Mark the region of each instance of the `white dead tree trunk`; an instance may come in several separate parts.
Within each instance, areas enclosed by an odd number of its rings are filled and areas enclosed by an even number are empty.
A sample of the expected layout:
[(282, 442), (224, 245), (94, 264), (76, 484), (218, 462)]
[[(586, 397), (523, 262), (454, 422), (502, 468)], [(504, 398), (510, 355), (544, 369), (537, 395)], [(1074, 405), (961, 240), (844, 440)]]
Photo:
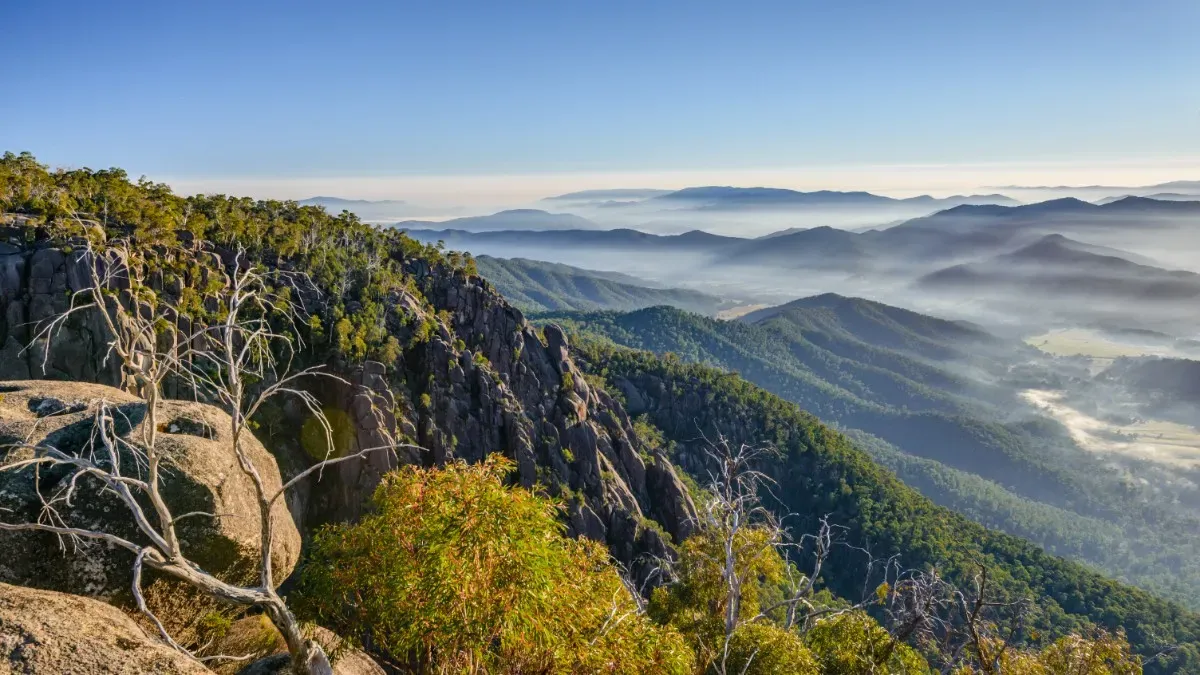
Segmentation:
[[(207, 326), (180, 321), (174, 309), (156, 302), (145, 280), (146, 260), (127, 242), (118, 241), (99, 250), (90, 244), (84, 254), (90, 274), (90, 286), (73, 294), (70, 308), (43, 326), (35, 339), (44, 341), (43, 367), (55, 336), (70, 317), (89, 310), (98, 315), (109, 333), (108, 350), (122, 363), (123, 384), (146, 400), (146, 416), (138, 442), (129, 442), (116, 432), (112, 407), (103, 401), (96, 405), (91, 443), (81, 457), (51, 447), (26, 445), (20, 459), (0, 462), (0, 471), (65, 469), (68, 473), (51, 495), (41, 495), (41, 513), (34, 522), (0, 523), (2, 530), (48, 532), (74, 541), (91, 540), (126, 549), (134, 555), (132, 593), (138, 608), (151, 620), (169, 644), (186, 653), (147, 606), (140, 586), (144, 565), (185, 582), (218, 599), (238, 605), (260, 607), (285, 637), (296, 674), (332, 675), (331, 665), (321, 646), (306, 637), (300, 623), (277, 591), (272, 556), (274, 529), (273, 508), (291, 487), (332, 465), (362, 458), (373, 452), (392, 452), (398, 447), (390, 437), (385, 445), (334, 458), (333, 432), (315, 396), (299, 387), (301, 378), (312, 376), (338, 378), (313, 367), (290, 373), (290, 363), (299, 344), (294, 321), (300, 310), (271, 286), (294, 288), (308, 280), (301, 275), (272, 273), (256, 268), (239, 252), (227, 274), (217, 270), (221, 283), (208, 297), (216, 299), (218, 320)], [(255, 487), (260, 525), (259, 577), (257, 586), (236, 586), (213, 576), (186, 558), (174, 525), (184, 517), (217, 517), (205, 513), (174, 514), (159, 490), (163, 463), (169, 461), (157, 448), (158, 412), (163, 382), (173, 376), (190, 384), (200, 395), (217, 402), (230, 413), (233, 450), (240, 469)], [(268, 488), (245, 446), (249, 421), (267, 401), (282, 394), (296, 396), (324, 428), (327, 456), (274, 491)], [(147, 543), (140, 543), (102, 531), (67, 526), (61, 511), (70, 508), (81, 480), (91, 478), (120, 499)], [(130, 459), (140, 469), (135, 477), (121, 472)], [(168, 251), (155, 254), (163, 261), (185, 251)], [(150, 503), (151, 513), (147, 513), (140, 500)]]
[[(868, 591), (876, 570), (882, 567), (884, 581), (898, 574), (895, 558), (877, 561), (866, 551), (839, 541), (836, 533), (840, 528), (822, 516), (818, 532), (793, 537), (783, 523), (795, 514), (780, 515), (763, 504), (764, 497), (769, 495), (775, 480), (755, 467), (777, 452), (768, 446), (734, 445), (722, 436), (706, 441), (706, 457), (708, 466), (707, 499), (698, 513), (698, 528), (715, 534), (720, 543), (719, 556), (706, 562), (718, 569), (724, 590), (722, 643), (718, 646), (719, 659), (712, 665), (719, 675), (728, 675), (730, 650), (736, 630), (751, 622), (774, 620), (782, 611), (781, 627), (803, 633), (815, 624), (880, 602), (879, 598)], [(814, 601), (816, 585), (834, 546), (843, 546), (864, 553), (868, 559), (863, 598), (858, 602), (847, 606), (825, 607)], [(753, 616), (743, 616), (743, 598), (748, 584), (758, 583), (751, 575), (759, 557), (778, 554), (787, 561), (786, 597), (761, 609)], [(801, 572), (796, 563), (811, 552), (812, 562), (807, 573)], [(758, 652), (753, 652), (741, 669), (747, 670)], [(752, 528), (758, 536), (744, 536)]]

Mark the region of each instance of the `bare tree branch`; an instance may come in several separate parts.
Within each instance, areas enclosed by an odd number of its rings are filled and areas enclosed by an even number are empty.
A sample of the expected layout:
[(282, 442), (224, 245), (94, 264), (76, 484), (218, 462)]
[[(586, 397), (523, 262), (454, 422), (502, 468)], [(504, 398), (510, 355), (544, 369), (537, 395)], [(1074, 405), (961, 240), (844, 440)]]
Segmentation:
[[(0, 531), (44, 531), (74, 542), (100, 541), (134, 553), (132, 590), (136, 604), (171, 646), (186, 653), (148, 607), (141, 589), (142, 571), (147, 565), (229, 603), (262, 608), (286, 639), (295, 673), (333, 675), (324, 649), (303, 634), (301, 626), (275, 588), (273, 553), (275, 502), (291, 488), (329, 466), (412, 445), (398, 445), (384, 427), (385, 444), (335, 458), (333, 430), (316, 396), (298, 386), (303, 377), (326, 377), (349, 386), (346, 380), (313, 367), (290, 372), (300, 338), (295, 326), (304, 309), (275, 292), (268, 280), (292, 290), (311, 283), (302, 274), (263, 270), (248, 262), (244, 249), (238, 249), (228, 270), (209, 270), (219, 275), (220, 287), (215, 294), (218, 321), (207, 326), (191, 319), (183, 322), (175, 309), (157, 301), (145, 278), (147, 260), (129, 241), (117, 240), (100, 249), (90, 242), (77, 258), (88, 270), (90, 285), (72, 294), (69, 308), (37, 329), (34, 340), (43, 342), (42, 368), (47, 367), (53, 340), (72, 316), (87, 312), (99, 317), (108, 334), (107, 354), (120, 360), (123, 386), (144, 398), (146, 415), (135, 443), (122, 437), (113, 418), (120, 414), (129, 429), (139, 427), (106, 401), (92, 402), (94, 427), (83, 455), (73, 455), (31, 441), (13, 447), (32, 454), (0, 462), (0, 472), (31, 469), (40, 510), (34, 522), (0, 524)], [(240, 470), (253, 486), (258, 506), (260, 551), (258, 586), (246, 587), (229, 584), (199, 568), (184, 555), (175, 527), (183, 519), (219, 515), (196, 511), (174, 516), (159, 489), (169, 467), (157, 443), (163, 383), (171, 376), (190, 386), (196, 397), (216, 401), (230, 413), (231, 448)], [(294, 396), (319, 423), (327, 443), (326, 457), (272, 491), (247, 448), (248, 423), (269, 399), (282, 395)], [(114, 493), (130, 513), (138, 533), (149, 542), (143, 545), (101, 530), (70, 527), (64, 517), (85, 478), (94, 480), (102, 493)], [(66, 469), (67, 475), (43, 495), (42, 468)], [(137, 477), (122, 475), (122, 461), (136, 467)], [(615, 614), (611, 619), (613, 628), (624, 619)]]

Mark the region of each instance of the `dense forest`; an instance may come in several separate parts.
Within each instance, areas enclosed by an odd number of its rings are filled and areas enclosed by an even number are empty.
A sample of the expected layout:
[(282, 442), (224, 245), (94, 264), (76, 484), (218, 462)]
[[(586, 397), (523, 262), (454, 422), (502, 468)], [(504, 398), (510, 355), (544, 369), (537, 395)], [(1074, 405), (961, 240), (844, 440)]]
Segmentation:
[[(344, 633), (403, 673), (442, 668), (510, 672), (924, 672), (948, 659), (963, 673), (1026, 672), (1139, 672), (1122, 643), (1126, 638), (1152, 674), (1200, 672), (1200, 617), (1179, 606), (1052, 555), (1023, 540), (993, 532), (923, 498), (815, 414), (853, 427), (859, 419), (918, 420), (904, 433), (938, 439), (963, 416), (994, 405), (994, 391), (934, 370), (902, 349), (872, 351), (862, 367), (830, 347), (816, 371), (803, 364), (799, 339), (768, 348), (765, 334), (741, 326), (732, 338), (714, 329), (669, 351), (703, 361), (731, 342), (774, 350), (726, 367), (785, 376), (801, 407), (726, 371), (595, 341), (568, 342), (557, 328), (534, 332), (479, 277), (475, 260), (314, 206), (222, 196), (177, 197), (165, 186), (114, 169), (51, 171), (27, 153), (0, 158), (0, 270), (23, 270), (28, 251), (74, 252), (123, 239), (134, 241), (153, 285), (171, 291), (171, 312), (201, 321), (215, 320), (210, 273), (254, 266), (309, 278), (319, 293), (292, 298), (308, 308), (309, 321), (294, 326), (298, 362), (364, 375), (364, 362), (378, 363), (395, 384), (387, 395), (403, 435), (429, 450), (384, 477), (377, 490), (349, 511), (317, 491), (308, 502), (311, 534), (296, 582), (299, 611)], [(957, 592), (985, 597), (979, 574), (991, 581), (986, 590), (1023, 611), (991, 623), (960, 613), (942, 623), (911, 620), (910, 592), (929, 579), (941, 603)], [(1044, 465), (1002, 436), (1003, 425), (983, 423), (968, 435), (987, 438), (998, 464), (1030, 476), (1044, 468), (1048, 489), (1071, 485), (1060, 466)], [(280, 408), (255, 419), (256, 432), (287, 473), (303, 432)], [(763, 449), (745, 473), (712, 481), (710, 455), (718, 440)], [(658, 553), (672, 573), (631, 592), (624, 575), (639, 552)], [(837, 545), (822, 551), (828, 562), (806, 583), (799, 567), (815, 553), (801, 544), (825, 522), (835, 528)], [(660, 496), (674, 485), (676, 465), (688, 473), (689, 522), (673, 521)], [(681, 313), (660, 327), (664, 345), (687, 335), (699, 318)], [(45, 363), (48, 377), (99, 377), (61, 359)], [(29, 327), (4, 319), (5, 358), (27, 358), (9, 350)], [(939, 650), (934, 624), (973, 649)], [(534, 374), (534, 353), (552, 356), (555, 380)], [(775, 487), (738, 492), (759, 471)], [(484, 593), (464, 605), (460, 580)], [(499, 331), (532, 338), (529, 343), (497, 340)], [(927, 412), (893, 412), (902, 399)], [(783, 608), (808, 606), (802, 622)], [(471, 416), (488, 405), (489, 418), (481, 423)], [(723, 549), (742, 552), (713, 565)]]
[[(1126, 587), (1082, 566), (1050, 555), (1028, 542), (988, 530), (919, 496), (844, 437), (792, 404), (736, 376), (707, 366), (592, 342), (581, 347), (589, 370), (626, 395), (631, 412), (644, 414), (675, 446), (676, 458), (686, 469), (698, 439), (721, 433), (735, 443), (767, 443), (783, 451), (780, 459), (768, 469), (779, 482), (777, 509), (799, 515), (792, 526), (800, 531), (813, 531), (821, 514), (850, 528), (847, 539), (879, 556), (899, 555), (907, 566), (936, 565), (951, 577), (964, 582), (973, 561), (984, 560), (999, 573), (1007, 590), (1039, 598), (1038, 628), (1048, 631), (1076, 629), (1090, 621), (1126, 628), (1134, 644), (1149, 645), (1169, 634), (1169, 640), (1194, 645), (1200, 621), (1193, 615), (1146, 592)], [(834, 592), (851, 598), (860, 590), (865, 558), (852, 550), (841, 554), (827, 583)], [(1191, 646), (1175, 652), (1172, 668), (1196, 669), (1200, 654)]]
[(1009, 345), (976, 329), (856, 299), (822, 295), (747, 317), (745, 321), (720, 321), (664, 306), (631, 312), (554, 313), (538, 316), (538, 321), (554, 321), (583, 336), (729, 370), (840, 428), (858, 431), (863, 447), (927, 496), (982, 523), (1027, 538), (1051, 551), (1093, 564), (1109, 573), (1194, 607), (1200, 605), (1200, 543), (1190, 533), (1200, 526), (1184, 495), (1164, 498), (1160, 486), (1141, 486), (1096, 456), (1075, 448), (1064, 428), (1019, 406), (1014, 389), (1003, 385), (1012, 376), (1004, 364), (1031, 359), (1022, 345)]

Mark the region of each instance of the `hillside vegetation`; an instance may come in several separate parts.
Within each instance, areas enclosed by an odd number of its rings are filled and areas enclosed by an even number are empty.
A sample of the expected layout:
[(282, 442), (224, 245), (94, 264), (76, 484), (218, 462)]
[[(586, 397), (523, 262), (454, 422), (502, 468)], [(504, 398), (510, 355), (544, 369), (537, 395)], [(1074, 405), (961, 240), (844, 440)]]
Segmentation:
[[(1046, 672), (1044, 663), (1087, 661), (1085, 673), (1134, 672), (1122, 640), (1146, 657), (1171, 644), (1182, 647), (1146, 665), (1150, 673), (1200, 673), (1200, 618), (1180, 607), (1051, 555), (1024, 541), (987, 530), (919, 496), (831, 428), (800, 408), (729, 373), (664, 357), (596, 344), (571, 346), (560, 328), (534, 329), (478, 275), (475, 260), (311, 206), (224, 196), (178, 197), (162, 184), (130, 180), (120, 169), (50, 171), (31, 156), (7, 154), (0, 160), (0, 224), (4, 348), (32, 340), (30, 329), (51, 314), (81, 281), (71, 267), (85, 241), (126, 237), (137, 243), (149, 280), (137, 300), (199, 323), (216, 320), (205, 280), (243, 265), (306, 275), (317, 289), (289, 296), (311, 319), (295, 329), (296, 364), (325, 366), (345, 384), (311, 390), (339, 422), (329, 451), (352, 452), (385, 426), (421, 449), (396, 460), (423, 468), (348, 462), (288, 507), (299, 528), (320, 542), (306, 560), (309, 610), (405, 673), (445, 667), (484, 673), (493, 660), (534, 645), (542, 672), (622, 672), (622, 658), (639, 659), (647, 672), (809, 672), (866, 674), (900, 663), (911, 673), (946, 658), (958, 659), (959, 673), (995, 672), (991, 660), (901, 639), (887, 610), (907, 587), (883, 585), (857, 549), (839, 545), (803, 600), (814, 604), (813, 620), (801, 627), (767, 610), (755, 615), (754, 601), (777, 597), (797, 572), (762, 511), (743, 529), (726, 532), (717, 519), (719, 486), (681, 479), (675, 466), (704, 477), (704, 435), (778, 449), (780, 455), (758, 464), (779, 486), (765, 504), (796, 514), (785, 523), (796, 536), (814, 531), (825, 515), (847, 543), (970, 590), (972, 570), (986, 569), (1002, 598), (1028, 597), (1035, 604), (1008, 657), (1024, 663), (1005, 672)], [(794, 358), (785, 371), (817, 407), (884, 414), (888, 408), (866, 397), (877, 388), (953, 412), (991, 404), (970, 382), (932, 372), (915, 356), (878, 353), (879, 365), (858, 366), (829, 348), (825, 366), (813, 371)], [(6, 356), (4, 366), (59, 379), (104, 380), (103, 335), (81, 317), (48, 345), (46, 362)], [(302, 438), (306, 411), (283, 405), (259, 411), (255, 432), (279, 462), (285, 480), (308, 462), (315, 449)], [(725, 566), (704, 564), (727, 537), (755, 545), (755, 554)], [(648, 601), (627, 587), (652, 586), (654, 563), (678, 554), (681, 564)], [(498, 623), (464, 617), (463, 586), (447, 583), (466, 576), (481, 595), (465, 611), (501, 611)], [(338, 575), (348, 561), (380, 583), (359, 587)], [(974, 655), (997, 647), (998, 626), (982, 624)], [(746, 583), (736, 598), (722, 591), (731, 566)], [(364, 399), (382, 404), (385, 414), (367, 419), (358, 414)], [(566, 645), (553, 638), (569, 620), (581, 638)], [(920, 380), (946, 376), (947, 394)], [(169, 385), (181, 397), (196, 396), (179, 382)], [(718, 344), (718, 329), (696, 348)], [(202, 635), (190, 647), (212, 646)]]
[(475, 259), (480, 274), (493, 283), (509, 302), (527, 312), (617, 310), (624, 311), (659, 305), (670, 305), (701, 314), (711, 315), (730, 304), (716, 297), (692, 290), (673, 288), (654, 288), (646, 281), (624, 275), (586, 270), (561, 264), (516, 258), (507, 259), (478, 255)]
[(972, 326), (940, 320), (858, 299), (821, 295), (749, 315), (742, 321), (720, 321), (661, 306), (628, 313), (559, 313), (538, 317), (599, 340), (730, 370), (839, 428), (861, 431), (864, 447), (924, 494), (987, 525), (1027, 538), (1057, 553), (1093, 564), (1109, 573), (1192, 606), (1200, 606), (1200, 542), (1186, 533), (1200, 526), (1184, 495), (1165, 500), (1157, 487), (1138, 486), (1099, 457), (1076, 448), (1064, 428), (1019, 406), (1006, 364), (1031, 358), (1022, 346), (1004, 343)]
[[(1169, 664), (1150, 667), (1146, 672), (1192, 671), (1200, 667), (1200, 654), (1194, 645), (1200, 636), (1200, 619), (1173, 604), (1111, 580), (1083, 566), (1049, 555), (1028, 541), (991, 531), (920, 496), (838, 433), (798, 407), (733, 375), (710, 367), (592, 342), (582, 348), (588, 371), (598, 374), (626, 396), (631, 412), (644, 414), (674, 446), (673, 456), (684, 469), (700, 470), (697, 458), (704, 438), (723, 434), (731, 443), (770, 444), (783, 454), (765, 469), (778, 481), (776, 509), (800, 515), (791, 525), (795, 531), (812, 532), (822, 514), (847, 527), (846, 541), (869, 548), (874, 557), (900, 556), (903, 566), (935, 566), (957, 582), (967, 582), (974, 561), (986, 561), (1009, 592), (1037, 598), (1039, 631), (1077, 630), (1091, 622), (1111, 627), (1122, 626), (1142, 650), (1166, 637), (1169, 642), (1189, 645), (1173, 654)], [(845, 597), (854, 597), (861, 589), (867, 558), (848, 548), (831, 558), (828, 588)]]

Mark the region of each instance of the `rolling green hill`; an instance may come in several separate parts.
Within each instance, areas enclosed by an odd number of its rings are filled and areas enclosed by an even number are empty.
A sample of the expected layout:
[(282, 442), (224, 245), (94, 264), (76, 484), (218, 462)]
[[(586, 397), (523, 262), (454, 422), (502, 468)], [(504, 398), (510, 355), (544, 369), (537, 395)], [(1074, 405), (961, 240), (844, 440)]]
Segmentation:
[[(643, 414), (670, 442), (676, 464), (695, 474), (703, 474), (702, 449), (707, 440), (721, 435), (732, 444), (772, 445), (781, 455), (759, 466), (776, 480), (774, 508), (792, 516), (787, 520), (795, 533), (814, 531), (821, 515), (847, 528), (842, 535), (846, 544), (867, 548), (876, 559), (897, 555), (902, 567), (936, 567), (951, 580), (966, 584), (974, 562), (986, 562), (1007, 592), (1037, 598), (1037, 609), (1030, 621), (1037, 629), (1053, 633), (1068, 625), (1077, 629), (1090, 623), (1123, 627), (1142, 654), (1155, 654), (1161, 645), (1182, 645), (1165, 658), (1148, 664), (1145, 672), (1200, 672), (1200, 618), (1169, 602), (1111, 580), (1083, 566), (1053, 556), (1023, 539), (992, 531), (934, 503), (903, 484), (847, 439), (795, 405), (734, 375), (714, 368), (585, 339), (575, 347), (587, 370), (625, 397), (630, 414)], [(863, 578), (869, 574), (866, 555), (851, 548), (839, 548), (829, 561), (829, 589), (846, 598), (862, 594)]]
[(1021, 407), (1001, 378), (1010, 359), (1029, 357), (1023, 347), (1003, 342), (973, 326), (941, 320), (863, 300), (820, 295), (749, 316), (752, 322), (715, 320), (660, 306), (628, 313), (551, 314), (541, 318), (591, 338), (730, 370), (839, 428), (866, 433), (855, 438), (874, 438), (875, 457), (931, 498), (982, 523), (1018, 535), (1174, 599), (1200, 607), (1200, 542), (1186, 533), (1199, 526), (1194, 512), (1106, 465), (1106, 460), (1076, 448), (1064, 428)]
[(622, 274), (586, 270), (561, 264), (516, 258), (497, 258), (489, 256), (477, 256), (476, 261), (480, 274), (493, 283), (510, 302), (528, 312), (575, 310), (630, 310), (659, 305), (670, 305), (709, 316), (731, 304), (719, 298), (693, 290), (673, 288), (654, 288), (646, 281)]

